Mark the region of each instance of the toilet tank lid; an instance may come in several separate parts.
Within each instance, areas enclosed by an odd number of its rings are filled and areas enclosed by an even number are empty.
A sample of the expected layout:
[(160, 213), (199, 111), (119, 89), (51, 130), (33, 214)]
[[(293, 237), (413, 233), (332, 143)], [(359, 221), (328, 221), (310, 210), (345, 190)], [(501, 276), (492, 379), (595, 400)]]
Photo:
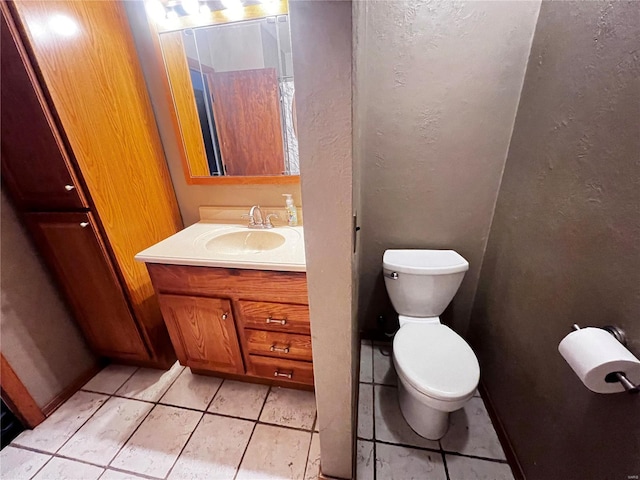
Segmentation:
[(429, 275), (450, 274), (468, 271), (469, 265), (466, 259), (456, 252), (452, 250), (398, 249), (389, 249), (384, 252), (383, 259), (383, 268), (402, 273)]

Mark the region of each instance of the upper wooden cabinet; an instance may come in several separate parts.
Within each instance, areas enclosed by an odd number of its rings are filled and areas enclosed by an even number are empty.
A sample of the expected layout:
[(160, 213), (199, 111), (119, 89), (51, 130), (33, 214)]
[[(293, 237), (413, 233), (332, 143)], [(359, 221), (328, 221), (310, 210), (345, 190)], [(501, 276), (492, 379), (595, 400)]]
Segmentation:
[(87, 208), (88, 204), (84, 198), (54, 121), (22, 45), (15, 43), (7, 20), (2, 15), (0, 26), (1, 30), (0, 79), (0, 103), (1, 107), (0, 136), (2, 163), (2, 174), (5, 184), (10, 191), (13, 199), (21, 208), (29, 210), (49, 209), (54, 210), (77, 209)]
[[(2, 170), (13, 200), (23, 212), (90, 211), (91, 236), (74, 222), (44, 220), (44, 216), (28, 223), (47, 262), (58, 279), (90, 342), (99, 353), (120, 359), (156, 366), (167, 366), (175, 361), (175, 356), (146, 267), (134, 259), (135, 254), (177, 232), (182, 225), (152, 109), (123, 4), (115, 0), (79, 1), (18, 0), (10, 3), (0, 2), (3, 19), (2, 34)], [(73, 265), (73, 248), (82, 253), (82, 265)], [(69, 233), (70, 248), (64, 246), (64, 232)], [(95, 310), (87, 310), (86, 305), (93, 302)]]

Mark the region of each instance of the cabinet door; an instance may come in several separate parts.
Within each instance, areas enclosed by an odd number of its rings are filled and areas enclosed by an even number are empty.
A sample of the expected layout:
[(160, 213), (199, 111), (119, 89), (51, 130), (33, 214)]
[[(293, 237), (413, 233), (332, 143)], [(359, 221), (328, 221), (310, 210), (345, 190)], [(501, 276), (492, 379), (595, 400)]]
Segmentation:
[(11, 192), (13, 200), (25, 209), (57, 210), (86, 208), (87, 204), (83, 197), (59, 136), (25, 52), (9, 19), (5, 17), (4, 8), (1, 20), (0, 61), (1, 65), (0, 100), (1, 105), (0, 134), (3, 179)]
[(161, 309), (175, 349), (181, 363), (194, 368), (204, 368), (214, 371), (244, 374), (244, 369), (239, 344), (229, 301), (221, 299), (165, 294), (159, 296)]
[(76, 318), (88, 341), (92, 345), (96, 352), (105, 356), (127, 359), (146, 360), (150, 358), (144, 342), (129, 309), (127, 302), (93, 219), (90, 213), (33, 213), (25, 215), (26, 221), (46, 261), (51, 267), (75, 314)]

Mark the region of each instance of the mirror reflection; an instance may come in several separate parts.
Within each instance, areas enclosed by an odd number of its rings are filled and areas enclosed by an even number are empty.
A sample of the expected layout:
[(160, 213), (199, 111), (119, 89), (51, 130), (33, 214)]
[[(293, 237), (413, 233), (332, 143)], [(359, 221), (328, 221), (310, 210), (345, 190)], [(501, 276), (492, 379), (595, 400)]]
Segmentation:
[[(295, 104), (289, 23), (287, 14), (242, 22), (209, 26), (161, 34), (161, 41), (165, 62), (189, 160), (189, 169), (192, 176), (240, 176), (299, 175), (299, 167), (294, 108)], [(185, 143), (199, 141), (203, 143), (196, 148)], [(180, 76), (179, 68), (189, 69)], [(182, 92), (178, 82), (183, 79)], [(180, 103), (191, 102), (192, 106)]]

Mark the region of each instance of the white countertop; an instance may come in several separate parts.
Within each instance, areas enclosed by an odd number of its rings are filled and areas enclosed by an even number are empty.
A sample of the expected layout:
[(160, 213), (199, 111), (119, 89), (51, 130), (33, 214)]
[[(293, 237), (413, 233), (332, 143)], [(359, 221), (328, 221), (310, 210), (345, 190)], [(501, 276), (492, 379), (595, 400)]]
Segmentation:
[[(304, 235), (302, 226), (290, 227), (276, 227), (266, 230), (249, 230), (246, 225), (235, 223), (222, 223), (203, 220), (142, 251), (135, 256), (136, 260), (151, 263), (248, 269), (305, 272), (306, 268), (304, 248)], [(221, 250), (211, 241), (223, 235), (237, 232), (268, 232), (281, 235), (285, 239), (283, 244), (273, 249), (261, 251), (250, 248), (240, 248), (235, 251)]]

